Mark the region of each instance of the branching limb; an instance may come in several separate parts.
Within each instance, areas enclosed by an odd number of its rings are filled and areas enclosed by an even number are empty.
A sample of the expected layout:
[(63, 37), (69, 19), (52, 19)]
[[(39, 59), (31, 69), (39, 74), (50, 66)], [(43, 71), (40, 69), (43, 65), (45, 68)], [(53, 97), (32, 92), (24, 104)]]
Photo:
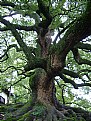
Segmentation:
[(1, 16), (4, 18), (7, 17), (12, 17), (12, 16), (17, 14), (17, 12), (13, 13), (11, 13), (8, 15)]
[(1, 74), (2, 73), (6, 71), (11, 68), (15, 69), (16, 71), (17, 69), (18, 68), (14, 66), (10, 66), (8, 67), (4, 70), (0, 70)]
[[(88, 74), (90, 71), (91, 73), (91, 70), (87, 69), (83, 69), (79, 71), (78, 72), (78, 73), (65, 69), (63, 69), (60, 73), (67, 75), (74, 78), (78, 78), (82, 80), (83, 82), (87, 82), (87, 80), (82, 78), (82, 74), (80, 73), (84, 73), (84, 75), (86, 75), (89, 81), (88, 82), (91, 80)], [(80, 74), (81, 74), (81, 75), (80, 76)]]
[(62, 92), (62, 97), (63, 103), (65, 106), (65, 102), (64, 91), (64, 87), (67, 85), (64, 84), (60, 85), (58, 80), (56, 80), (57, 84), (61, 90)]
[[(66, 30), (77, 20), (73, 20), (73, 21), (60, 31), (56, 36), (53, 42), (55, 44), (59, 36), (64, 32), (66, 31), (64, 30)], [(61, 41), (61, 40), (60, 39), (60, 41)]]
[(62, 55), (63, 53), (64, 57), (65, 58), (69, 51), (78, 43), (90, 35), (91, 35), (91, 23), (90, 18), (91, 20), (90, 16), (91, 18), (91, 4), (90, 1), (85, 12), (84, 11), (84, 15), (83, 13), (79, 18), (77, 18), (73, 25), (69, 27), (69, 28), (66, 32), (63, 38), (61, 38), (63, 39), (58, 42), (58, 46), (59, 44), (61, 47), (62, 41), (65, 42), (63, 47), (61, 51), (63, 50), (63, 51)]
[(14, 25), (13, 25), (8, 21), (2, 18), (4, 17), (0, 16), (0, 22), (7, 26), (9, 28), (10, 28), (11, 31), (13, 35), (22, 49), (24, 53), (26, 56), (27, 60), (31, 60), (29, 59), (33, 58), (33, 56), (30, 52), (29, 47), (27, 47), (27, 46), (22, 39), (22, 38), (16, 29)]
[(60, 74), (60, 78), (62, 78), (65, 83), (71, 83), (69, 84), (74, 85), (72, 86), (76, 89), (78, 89), (78, 85), (72, 80), (67, 78), (62, 74)]
[(43, 16), (44, 14), (45, 20), (43, 20), (39, 23), (39, 27), (41, 27), (47, 29), (49, 25), (50, 25), (52, 20), (52, 16), (50, 14), (49, 10), (49, 6), (45, 5), (43, 0), (37, 0), (39, 9), (37, 12), (37, 13), (39, 16), (42, 12)]
[(47, 19), (51, 18), (50, 17), (49, 11), (49, 7), (45, 5), (43, 1), (41, 0), (37, 0), (40, 13), (42, 13), (45, 17)]
[(1, 3), (0, 1), (0, 5), (3, 6), (9, 6), (13, 8), (16, 6), (14, 3), (7, 1), (2, 1)]
[(75, 48), (73, 49), (72, 50), (73, 54), (76, 61), (79, 65), (84, 64), (90, 65), (91, 67), (91, 61), (87, 60), (88, 59), (83, 59), (81, 58), (79, 52), (77, 51), (79, 50)]
[(91, 80), (90, 76), (91, 70), (89, 69), (83, 69), (77, 72), (80, 74), (82, 75), (80, 76), (84, 76), (85, 74), (86, 78), (87, 79), (82, 78), (82, 80), (85, 84), (85, 82), (89, 82), (90, 84)]
[[(33, 25), (35, 26), (23, 26), (15, 24), (13, 24), (11, 25), (15, 27), (15, 29), (28, 31), (36, 31), (37, 33), (38, 29), (37, 26)], [(0, 28), (0, 31), (5, 31), (12, 30), (8, 27), (9, 26)]]
[(13, 45), (9, 45), (7, 49), (8, 52), (10, 49), (14, 47), (15, 48), (17, 52), (21, 51), (21, 47), (20, 49), (16, 44), (11, 44)]
[(68, 75), (74, 78), (80, 78), (79, 74), (75, 72), (65, 69), (64, 69), (60, 72), (66, 75)]
[(91, 87), (91, 83), (83, 83), (81, 84), (77, 84), (78, 87), (81, 87), (86, 86)]
[[(2, 59), (4, 60), (2, 60), (0, 62), (3, 62), (9, 58), (7, 52), (5, 52), (0, 58), (0, 60), (1, 59)], [(3, 59), (5, 57), (6, 55), (6, 57), (7, 58)]]
[(78, 43), (75, 47), (81, 49), (85, 49), (89, 51), (91, 51), (91, 44), (83, 43), (82, 42)]
[(61, 74), (60, 76), (63, 80), (65, 83), (71, 83), (69, 84), (73, 85), (74, 88), (77, 89), (80, 87), (87, 86), (91, 87), (91, 84), (89, 83), (84, 83), (78, 84), (76, 83), (72, 80), (67, 78), (63, 75)]
[(10, 85), (12, 86), (16, 85), (18, 83), (27, 77), (25, 76), (19, 79), (19, 80), (12, 84)]
[[(14, 47), (14, 49), (15, 47), (17, 52), (22, 50), (19, 48), (18, 47), (16, 44), (11, 44), (13, 45), (9, 45), (2, 56), (0, 56), (0, 59), (2, 59), (0, 62), (2, 62), (8, 59), (9, 58), (8, 55), (8, 51), (12, 48)], [(7, 57), (4, 59), (3, 59), (5, 56)]]

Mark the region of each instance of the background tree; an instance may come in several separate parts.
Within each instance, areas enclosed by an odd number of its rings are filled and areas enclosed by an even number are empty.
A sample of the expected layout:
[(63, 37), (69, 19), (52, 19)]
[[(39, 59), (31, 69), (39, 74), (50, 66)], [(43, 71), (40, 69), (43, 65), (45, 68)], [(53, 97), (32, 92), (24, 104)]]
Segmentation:
[[(1, 53), (0, 60), (1, 58), (0, 64), (1, 63), (0, 67), (1, 77), (2, 82), (1, 83), (1, 88), (6, 88), (5, 85), (9, 88), (9, 87), (17, 85), (21, 86), (26, 89), (26, 93), (28, 93), (27, 100), (29, 100), (28, 103), (19, 110), (14, 112), (12, 116), (8, 114), (4, 118), (9, 120), (9, 115), (11, 120), (17, 120), (22, 121), (26, 120), (33, 121), (37, 120), (42, 121), (48, 121), (69, 120), (67, 117), (71, 118), (70, 120), (79, 120), (79, 118), (82, 120), (90, 121), (90, 113), (81, 109), (73, 108), (60, 104), (56, 96), (56, 90), (57, 84), (62, 90), (62, 98), (63, 104), (66, 104), (64, 97), (63, 92), (65, 88), (65, 82), (67, 86), (70, 84), (76, 89), (84, 86), (91, 87), (90, 80), (90, 71), (91, 73), (90, 65), (91, 67), (90, 54), (91, 47), (90, 43), (91, 25), (91, 1), (81, 1), (67, 0), (69, 1), (64, 0), (60, 1), (61, 0), (35, 0), (31, 1), (27, 0), (19, 0), (21, 1), (13, 0), (8, 0), (0, 2), (0, 14), (1, 12), (0, 19), (1, 24), (0, 27), (0, 37), (1, 35), (0, 42)], [(57, 76), (59, 76), (61, 80), (57, 80)], [(80, 113), (80, 116), (76, 115), (76, 113)], [(81, 84), (77, 82), (80, 80)], [(55, 35), (57, 37), (51, 37)], [(31, 98), (29, 99), (29, 94)]]

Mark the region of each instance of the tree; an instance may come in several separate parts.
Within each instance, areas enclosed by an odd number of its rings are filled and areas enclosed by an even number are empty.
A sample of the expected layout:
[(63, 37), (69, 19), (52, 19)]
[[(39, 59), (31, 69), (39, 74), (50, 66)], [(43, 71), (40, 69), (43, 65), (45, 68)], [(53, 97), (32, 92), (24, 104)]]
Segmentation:
[[(80, 53), (84, 51), (90, 52), (91, 48), (91, 44), (89, 43), (90, 39), (91, 31), (91, 0), (85, 1), (81, 1), (67, 0), (69, 1), (63, 0), (33, 0), (34, 1), (26, 0), (19, 0), (21, 1), (13, 0), (8, 0), (6, 1), (1, 1), (0, 4), (1, 11), (0, 20), (1, 24), (0, 28), (1, 44), (2, 53), (0, 58), (2, 63), (1, 68), (6, 68), (4, 67), (9, 66), (4, 70), (0, 69), (1, 73), (8, 71), (16, 70), (18, 75), (20, 79), (16, 82), (11, 84), (11, 86), (17, 83), (23, 79), (29, 77), (29, 84), (31, 96), (31, 102), (22, 107), (19, 111), (16, 111), (12, 114), (13, 118), (12, 120), (17, 120), (22, 121), (26, 120), (37, 121), (56, 121), (61, 120), (59, 121), (68, 120), (79, 120), (79, 116), (75, 113), (80, 113), (80, 119), (83, 120), (90, 121), (90, 113), (81, 109), (73, 108), (60, 104), (56, 97), (56, 93), (55, 82), (56, 81), (55, 77), (58, 76), (66, 83), (70, 84), (76, 89), (83, 86), (91, 86), (90, 82), (91, 62), (89, 59), (85, 59), (81, 57)], [(67, 58), (71, 52), (72, 57), (78, 65), (86, 64), (88, 68), (79, 71), (78, 67), (70, 68), (72, 64), (68, 64), (69, 59)], [(13, 62), (11, 62), (10, 58), (20, 59), (19, 64), (22, 60), (22, 64), (20, 64), (15, 67)], [(81, 79), (83, 83), (77, 84), (74, 78)], [(84, 74), (88, 77), (88, 80), (82, 79)], [(53, 33), (57, 34), (54, 40), (52, 40)], [(15, 58), (14, 53), (16, 53), (17, 58)], [(82, 41), (86, 38), (86, 42)], [(68, 116), (72, 119), (67, 119)], [(8, 60), (8, 65), (6, 63)], [(4, 76), (7, 77), (8, 74)], [(33, 42), (33, 44), (30, 43)], [(18, 55), (19, 52), (19, 57)], [(30, 107), (31, 104), (31, 109)]]

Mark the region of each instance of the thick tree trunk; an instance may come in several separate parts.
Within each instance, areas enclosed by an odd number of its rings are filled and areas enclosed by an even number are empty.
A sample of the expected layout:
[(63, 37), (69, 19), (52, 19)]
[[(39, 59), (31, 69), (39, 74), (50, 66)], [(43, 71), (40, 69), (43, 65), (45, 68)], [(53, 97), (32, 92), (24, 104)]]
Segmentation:
[[(50, 78), (46, 72), (44, 71), (46, 70), (41, 69), (37, 69), (34, 75), (34, 78), (30, 79), (30, 89), (31, 87), (33, 94), (33, 98), (35, 94), (35, 99), (33, 100), (35, 100), (42, 103), (48, 105), (46, 104), (54, 105), (54, 98), (53, 98), (55, 94), (54, 93), (55, 88), (54, 84), (54, 80), (52, 78), (50, 81)], [(31, 85), (31, 81), (35, 83), (33, 83)]]
[[(56, 104), (57, 100), (56, 97), (55, 86), (53, 78), (50, 78), (49, 74), (44, 70), (42, 69), (36, 69), (34, 76), (31, 80), (30, 78), (30, 88), (32, 89), (33, 95), (33, 102), (35, 102), (35, 106), (37, 104), (41, 104), (45, 106), (46, 108), (44, 115), (46, 115), (45, 119), (40, 120), (40, 121), (44, 120), (42, 121), (57, 121), (57, 119), (61, 119), (59, 120), (63, 121), (64, 115), (56, 109), (57, 103)], [(32, 80), (32, 84), (31, 82)]]
[(53, 87), (54, 84), (52, 80), (49, 80), (48, 76), (43, 70), (40, 76), (40, 78), (38, 82), (37, 93), (37, 100), (46, 104), (48, 103), (52, 105), (53, 105), (53, 91), (54, 85)]

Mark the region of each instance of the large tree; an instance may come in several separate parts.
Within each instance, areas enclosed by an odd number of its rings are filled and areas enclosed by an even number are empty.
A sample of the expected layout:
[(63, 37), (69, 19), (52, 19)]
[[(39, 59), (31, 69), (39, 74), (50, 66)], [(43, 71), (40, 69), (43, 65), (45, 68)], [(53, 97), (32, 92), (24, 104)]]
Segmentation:
[[(17, 71), (18, 75), (21, 75), (21, 79), (19, 81), (12, 84), (13, 85), (23, 79), (29, 77), (29, 84), (31, 91), (31, 100), (28, 101), (32, 103), (29, 103), (24, 106), (18, 111), (14, 112), (12, 121), (15, 120), (23, 121), (27, 120), (32, 121), (62, 121), (71, 115), (77, 119), (67, 119), (70, 120), (79, 120), (79, 116), (75, 114), (75, 112), (79, 113), (82, 112), (81, 115), (84, 118), (80, 120), (85, 120), (90, 121), (90, 117), (89, 113), (83, 110), (77, 110), (77, 109), (65, 106), (59, 103), (56, 96), (55, 77), (58, 76), (66, 83), (70, 84), (76, 89), (83, 86), (91, 86), (90, 79), (90, 75), (91, 69), (90, 71), (91, 62), (89, 58), (81, 58), (80, 52), (84, 51), (91, 52), (91, 46), (89, 42), (91, 33), (91, 0), (86, 1), (68, 0), (69, 1), (63, 0), (33, 0), (34, 1), (26, 0), (1, 0), (0, 5), (0, 33), (1, 39), (0, 37), (1, 51), (1, 57), (0, 57), (2, 65), (1, 66), (1, 73), (7, 71), (11, 68)], [(10, 53), (13, 47), (14, 49), (15, 47), (17, 55), (21, 53), (19, 63), (22, 59), (23, 64), (16, 68), (10, 60)], [(73, 58), (78, 65), (86, 64), (88, 68), (80, 72), (75, 65), (72, 69), (70, 68), (71, 62), (68, 65), (68, 56), (70, 52), (73, 54)], [(75, 81), (81, 79), (82, 75), (86, 75), (88, 78), (88, 80), (82, 79), (82, 83), (79, 84)], [(5, 67), (5, 63), (9, 60), (9, 64), (7, 68), (3, 70)], [(86, 38), (85, 42), (82, 40)], [(7, 74), (4, 75), (7, 77)], [(56, 35), (56, 37), (53, 36)]]

